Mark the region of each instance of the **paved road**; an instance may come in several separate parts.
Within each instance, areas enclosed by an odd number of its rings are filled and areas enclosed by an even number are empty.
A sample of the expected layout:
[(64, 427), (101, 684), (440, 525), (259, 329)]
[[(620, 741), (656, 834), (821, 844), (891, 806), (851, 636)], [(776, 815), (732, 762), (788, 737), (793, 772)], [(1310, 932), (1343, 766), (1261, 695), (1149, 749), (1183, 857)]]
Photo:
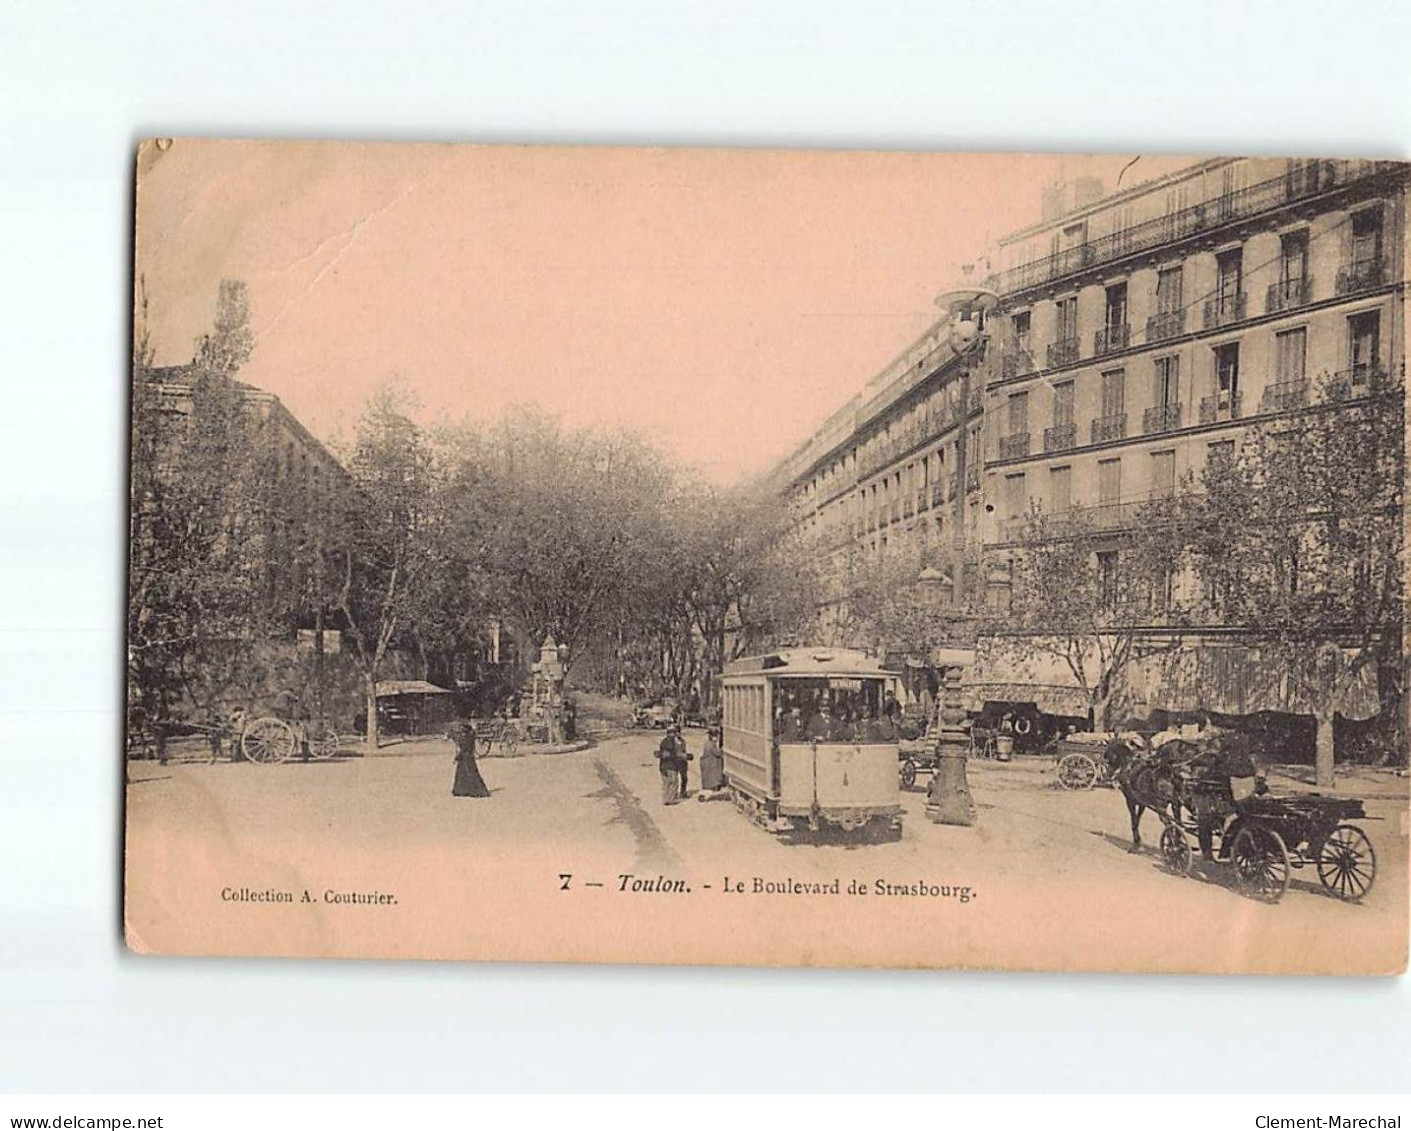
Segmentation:
[[(1137, 907), (1146, 930), (1241, 932), (1261, 927), (1288, 939), (1349, 938), (1404, 930), (1408, 850), (1406, 802), (1370, 801), (1368, 829), (1380, 860), (1376, 886), (1363, 905), (1352, 907), (1326, 896), (1305, 868), (1278, 907), (1259, 905), (1230, 889), (1226, 868), (1209, 865), (1188, 879), (1165, 873), (1153, 848), (1130, 853), (1126, 810), (1118, 793), (1103, 788), (1078, 795), (1060, 790), (1046, 765), (970, 763), (970, 784), (979, 812), (974, 828), (936, 826), (925, 820), (922, 789), (903, 794), (904, 828), (899, 842), (790, 843), (750, 823), (728, 802), (685, 801), (669, 808), (661, 804), (653, 734), (628, 732), (577, 754), (482, 760), (482, 772), (494, 795), (483, 801), (451, 797), (451, 752), (268, 767), (228, 763), (163, 767), (135, 762), (129, 794), (129, 827), (139, 849), (152, 831), (205, 839), (256, 858), (272, 844), (288, 845), (292, 835), (330, 847), (353, 846), (362, 854), (394, 856), (404, 848), (443, 854), (448, 861), (536, 856), (546, 873), (588, 858), (598, 861), (596, 881), (612, 885), (622, 876), (681, 878), (698, 888), (754, 878), (825, 882), (841, 876), (865, 882), (951, 884), (1042, 908), (1047, 930), (1062, 938), (1062, 917), (1067, 911), (1107, 930), (1121, 930)], [(1160, 835), (1159, 822), (1148, 814), (1144, 834), (1153, 846)], [(697, 755), (704, 735), (697, 730), (687, 737)]]

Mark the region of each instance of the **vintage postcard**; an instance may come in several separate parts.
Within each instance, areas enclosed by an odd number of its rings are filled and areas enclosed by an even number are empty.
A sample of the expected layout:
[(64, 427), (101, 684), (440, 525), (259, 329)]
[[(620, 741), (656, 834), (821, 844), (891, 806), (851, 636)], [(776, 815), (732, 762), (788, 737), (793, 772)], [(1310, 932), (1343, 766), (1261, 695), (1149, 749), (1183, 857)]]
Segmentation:
[(1177, 972), (1388, 974), (1407, 968), (1408, 815), (1404, 552), (1407, 164), (1381, 160), (395, 145), (161, 139), (137, 152), (127, 676), (125, 921), (128, 945), (149, 954)]

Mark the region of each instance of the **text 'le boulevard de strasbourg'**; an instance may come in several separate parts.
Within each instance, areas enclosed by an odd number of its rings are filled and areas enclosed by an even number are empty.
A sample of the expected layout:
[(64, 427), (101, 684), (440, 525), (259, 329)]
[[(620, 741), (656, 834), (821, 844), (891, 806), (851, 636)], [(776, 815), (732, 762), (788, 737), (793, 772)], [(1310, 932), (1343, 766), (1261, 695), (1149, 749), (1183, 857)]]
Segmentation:
[[(797, 877), (800, 884), (850, 883), (839, 855), (866, 843), (863, 885), (975, 884), (983, 907), (984, 873), (963, 864), (997, 852), (1038, 874), (1150, 876), (1153, 863), (1205, 881), (1166, 888), (1193, 913), (1245, 892), (1318, 920), (1406, 901), (1406, 659), (1403, 644), (1406, 165), (1374, 160), (1201, 159), (1126, 188), (1082, 176), (1034, 190), (1031, 223), (998, 239), (955, 277), (937, 277), (935, 319), (767, 474), (726, 489), (706, 482), (640, 435), (564, 424), (531, 408), (472, 423), (427, 425), (403, 388), (378, 391), (345, 435), (324, 440), (241, 372), (259, 348), (250, 324), (260, 281), (220, 280), (213, 318), (188, 361), (154, 360), (142, 278), (138, 278), (133, 389), (127, 726), (130, 831), (192, 816), (196, 794), (220, 796), (226, 837), (255, 836), (269, 823), (354, 839), (456, 839), (468, 807), (487, 837), (595, 845), (621, 855), (598, 879), (610, 898), (620, 873), (668, 877)], [(229, 875), (229, 889), (263, 891), (267, 877)]]

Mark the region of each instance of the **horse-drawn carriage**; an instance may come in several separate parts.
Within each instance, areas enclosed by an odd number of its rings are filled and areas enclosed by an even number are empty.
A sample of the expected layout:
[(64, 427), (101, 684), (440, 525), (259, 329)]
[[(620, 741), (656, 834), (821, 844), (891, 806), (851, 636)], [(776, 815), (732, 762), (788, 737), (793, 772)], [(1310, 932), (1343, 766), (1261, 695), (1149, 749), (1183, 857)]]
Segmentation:
[(1108, 748), (1105, 769), (1124, 794), (1131, 818), (1134, 850), (1140, 847), (1139, 823), (1142, 812), (1150, 808), (1162, 820), (1161, 855), (1169, 870), (1182, 875), (1190, 874), (1193, 864), (1192, 836), (1214, 860), (1228, 864), (1240, 889), (1267, 902), (1277, 902), (1287, 890), (1293, 870), (1312, 867), (1327, 893), (1353, 903), (1370, 893), (1376, 874), (1376, 857), (1368, 836), (1354, 821), (1368, 819), (1362, 800), (1311, 794), (1276, 796), (1264, 790), (1237, 798), (1230, 774), (1222, 768), (1220, 749), (1204, 749), (1192, 743), (1173, 740), (1154, 750), (1136, 750), (1116, 742)]

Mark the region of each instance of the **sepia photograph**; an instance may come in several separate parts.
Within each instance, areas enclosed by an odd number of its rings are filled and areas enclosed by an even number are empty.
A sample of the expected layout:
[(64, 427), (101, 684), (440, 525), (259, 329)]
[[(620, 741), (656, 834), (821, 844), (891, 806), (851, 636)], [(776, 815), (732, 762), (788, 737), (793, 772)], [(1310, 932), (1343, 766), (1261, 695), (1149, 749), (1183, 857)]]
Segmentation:
[(1407, 163), (1373, 159), (255, 141), (176, 138), (145, 140), (135, 154), (125, 668), (123, 920), (127, 945), (139, 954), (603, 963), (1253, 974), (1401, 974), (1408, 963), (1408, 840), (1405, 543)]

